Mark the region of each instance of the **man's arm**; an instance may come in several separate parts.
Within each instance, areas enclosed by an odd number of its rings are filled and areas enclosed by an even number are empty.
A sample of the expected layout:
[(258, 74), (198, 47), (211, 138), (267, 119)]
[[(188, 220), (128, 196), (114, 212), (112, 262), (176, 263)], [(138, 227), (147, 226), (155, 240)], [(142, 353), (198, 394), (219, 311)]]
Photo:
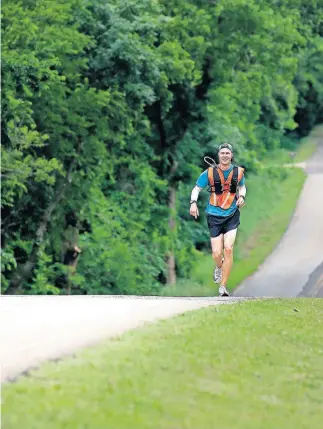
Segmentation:
[(202, 188), (196, 185), (193, 189), (191, 193), (191, 204), (194, 200), (194, 202), (197, 202), (199, 194), (202, 189)]
[(240, 182), (241, 184), (238, 185), (238, 196), (237, 203), (236, 203), (238, 207), (243, 207), (245, 204), (246, 189), (244, 175), (242, 179)]
[(190, 208), (190, 213), (196, 220), (199, 215), (198, 207), (197, 206), (197, 202), (200, 191), (208, 184), (208, 177), (207, 170), (205, 170), (199, 177), (191, 193)]
[(246, 195), (246, 188), (245, 184), (243, 185), (238, 187), (238, 194), (239, 198), (241, 196), (245, 197)]
[(197, 202), (199, 194), (202, 189), (202, 188), (196, 185), (193, 189), (191, 193), (190, 210), (190, 215), (192, 215), (196, 220), (199, 215), (199, 211), (197, 206)]

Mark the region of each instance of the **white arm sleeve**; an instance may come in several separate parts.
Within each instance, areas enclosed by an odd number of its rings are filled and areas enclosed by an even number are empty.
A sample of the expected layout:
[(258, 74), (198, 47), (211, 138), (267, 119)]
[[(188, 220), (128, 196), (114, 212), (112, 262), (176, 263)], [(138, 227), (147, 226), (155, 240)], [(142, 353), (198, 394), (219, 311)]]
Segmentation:
[(197, 186), (195, 186), (192, 191), (191, 196), (191, 201), (197, 201), (198, 199), (199, 194), (202, 188), (201, 188)]
[(240, 196), (244, 196), (245, 198), (246, 192), (246, 187), (244, 184), (243, 186), (239, 186), (239, 187), (238, 195)]

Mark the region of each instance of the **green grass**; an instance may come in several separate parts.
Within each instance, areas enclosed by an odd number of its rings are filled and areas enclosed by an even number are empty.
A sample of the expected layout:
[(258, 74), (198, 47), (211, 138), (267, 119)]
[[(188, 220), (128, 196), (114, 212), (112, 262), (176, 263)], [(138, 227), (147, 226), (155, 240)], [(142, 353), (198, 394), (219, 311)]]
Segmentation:
[(316, 144), (311, 139), (307, 139), (307, 141), (302, 144), (299, 149), (299, 150), (296, 155), (292, 162), (298, 163), (299, 162), (303, 162), (309, 159), (314, 152), (316, 148)]
[(293, 161), (294, 162), (303, 162), (307, 160), (311, 157), (315, 150), (316, 149), (318, 140), (322, 139), (323, 131), (323, 124), (315, 127), (309, 135), (309, 136), (303, 139), (299, 147), (296, 155)]
[(231, 305), (222, 305), (187, 313), (125, 334), (118, 338), (109, 340), (99, 346), (82, 351), (76, 357), (45, 364), (39, 369), (13, 383), (2, 386), (2, 428), (7, 429), (210, 429), (216, 428), (227, 429), (318, 429), (322, 427), (323, 411), (323, 300), (305, 298), (252, 301)]
[(207, 270), (208, 276), (212, 275), (212, 270), (214, 269), (214, 265), (211, 260), (209, 261), (210, 255), (208, 259), (204, 254), (201, 254), (200, 261), (198, 264), (198, 271), (194, 270), (191, 280), (181, 279), (175, 284), (170, 286), (166, 286), (160, 291), (159, 296), (169, 296), (178, 297), (182, 296), (203, 297), (218, 295), (218, 288), (219, 287), (215, 288), (214, 283), (208, 282), (209, 278), (204, 279), (204, 284), (203, 281), (204, 276), (203, 274), (199, 277), (196, 273), (203, 269)]

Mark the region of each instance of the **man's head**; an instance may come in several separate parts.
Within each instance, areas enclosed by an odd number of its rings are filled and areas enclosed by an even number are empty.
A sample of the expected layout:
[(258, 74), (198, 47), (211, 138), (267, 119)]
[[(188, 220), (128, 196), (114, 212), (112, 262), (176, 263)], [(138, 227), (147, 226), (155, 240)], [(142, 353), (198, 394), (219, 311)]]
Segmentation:
[(232, 145), (228, 143), (224, 143), (219, 146), (218, 154), (219, 162), (224, 165), (229, 165), (233, 159), (233, 149)]

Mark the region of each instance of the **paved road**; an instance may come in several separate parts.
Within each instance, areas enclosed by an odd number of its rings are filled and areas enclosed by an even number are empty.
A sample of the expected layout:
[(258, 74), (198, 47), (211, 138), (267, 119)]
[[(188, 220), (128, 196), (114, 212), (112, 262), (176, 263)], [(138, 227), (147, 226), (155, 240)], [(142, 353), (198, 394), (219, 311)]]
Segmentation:
[(317, 267), (309, 277), (309, 278), (305, 286), (299, 295), (301, 297), (310, 297), (323, 298), (323, 261), (322, 264)]
[(306, 286), (305, 296), (317, 296), (319, 285), (315, 287), (315, 281), (311, 275), (316, 271), (323, 261), (323, 135), (314, 134), (319, 148), (305, 165), (305, 169), (308, 175), (295, 211), (290, 224), (284, 236), (274, 251), (259, 268), (257, 272), (247, 279), (236, 289), (234, 296), (275, 297), (298, 297)]
[(1, 330), (0, 334), (1, 354), (1, 381), (13, 379), (25, 371), (40, 364), (44, 361), (61, 357), (72, 353), (77, 349), (92, 345), (108, 337), (118, 335), (127, 330), (141, 326), (146, 322), (162, 319), (187, 311), (209, 306), (240, 301), (240, 298), (180, 298), (105, 296), (57, 296), (2, 296), (0, 300), (1, 304), (0, 321)]

